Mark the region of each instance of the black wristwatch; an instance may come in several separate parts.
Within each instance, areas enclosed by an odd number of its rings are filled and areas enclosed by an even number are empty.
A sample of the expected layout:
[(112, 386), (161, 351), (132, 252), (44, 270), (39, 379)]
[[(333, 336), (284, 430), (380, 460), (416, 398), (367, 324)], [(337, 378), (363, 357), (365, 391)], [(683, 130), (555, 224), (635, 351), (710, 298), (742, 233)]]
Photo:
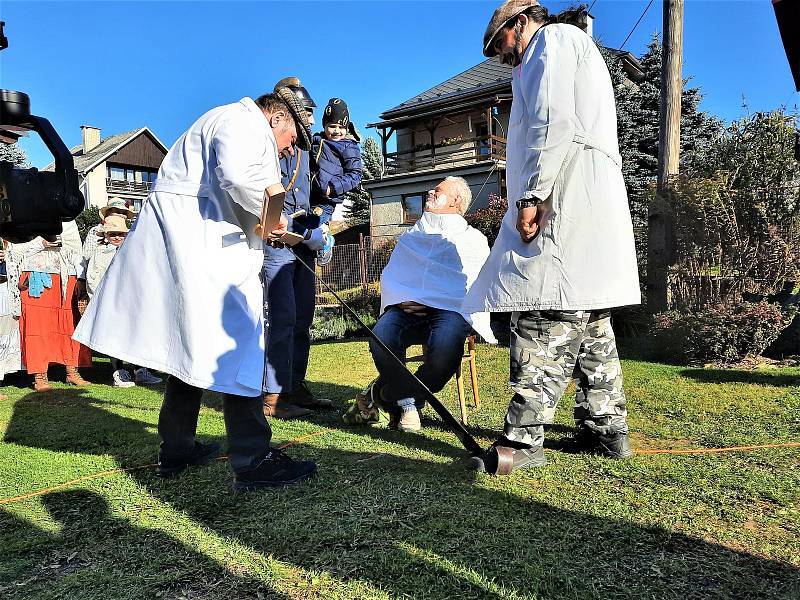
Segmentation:
[(541, 204), (543, 201), (535, 197), (532, 198), (516, 200), (516, 206), (518, 210), (522, 210), (526, 208), (535, 207)]

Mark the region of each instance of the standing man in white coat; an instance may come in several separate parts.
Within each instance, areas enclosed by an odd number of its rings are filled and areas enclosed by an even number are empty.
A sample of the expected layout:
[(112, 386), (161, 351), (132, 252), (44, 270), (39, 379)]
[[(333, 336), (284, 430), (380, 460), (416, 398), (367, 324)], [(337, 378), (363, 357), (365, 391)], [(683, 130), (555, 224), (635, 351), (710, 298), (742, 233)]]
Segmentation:
[(582, 447), (619, 459), (631, 456), (621, 369), (608, 309), (641, 302), (633, 232), (618, 147), (615, 102), (609, 73), (597, 46), (585, 32), (585, 12), (576, 8), (552, 17), (536, 0), (508, 0), (495, 11), (484, 35), (484, 54), (513, 66), (512, 86), (513, 96), (507, 147), (507, 181), (509, 208), (488, 261), (465, 299), (464, 312), (511, 311), (511, 386), (514, 393), (506, 416), (503, 435), (475, 466), (496, 473), (499, 458), (513, 456), (513, 469), (545, 465), (543, 426), (552, 423), (557, 405), (574, 372), (578, 383), (574, 415), (578, 431), (575, 438)]
[(219, 453), (219, 444), (204, 444), (194, 439), (203, 389), (224, 392), (223, 410), (228, 440), (228, 457), (239, 489), (290, 484), (312, 476), (317, 466), (311, 461), (295, 461), (270, 445), (271, 431), (263, 413), (261, 394), (264, 361), (262, 259), (262, 240), (255, 234), (265, 189), (281, 180), (278, 158), (280, 152), (293, 153), (295, 144), (307, 151), (310, 147), (310, 131), (303, 107), (289, 90), (282, 90), (253, 99), (247, 98), (206, 112), (177, 140), (164, 159), (150, 193), (131, 232), (112, 263), (75, 334), (75, 338), (102, 353), (170, 374), (157, 428), (161, 437), (158, 474), (173, 477), (188, 467), (206, 463)]

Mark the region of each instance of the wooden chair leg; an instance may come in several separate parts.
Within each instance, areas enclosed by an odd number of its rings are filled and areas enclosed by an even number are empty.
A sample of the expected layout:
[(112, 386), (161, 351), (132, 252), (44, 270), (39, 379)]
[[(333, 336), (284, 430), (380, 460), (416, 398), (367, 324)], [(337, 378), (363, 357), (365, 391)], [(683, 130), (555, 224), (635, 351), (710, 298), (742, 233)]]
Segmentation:
[(475, 406), (476, 411), (479, 411), (481, 407), (478, 386), (477, 371), (474, 348), (470, 353), (469, 363), (471, 380), (473, 391), (473, 398)]
[(467, 425), (468, 418), (465, 400), (463, 379), (461, 366), (459, 365), (455, 374), (461, 417), (462, 424)]

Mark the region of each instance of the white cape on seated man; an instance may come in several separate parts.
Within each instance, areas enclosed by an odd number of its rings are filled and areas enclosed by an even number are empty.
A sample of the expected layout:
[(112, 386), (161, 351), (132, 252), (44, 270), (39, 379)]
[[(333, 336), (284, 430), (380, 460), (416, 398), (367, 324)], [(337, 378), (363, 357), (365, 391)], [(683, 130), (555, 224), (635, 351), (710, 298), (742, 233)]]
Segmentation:
[[(434, 393), (440, 391), (455, 373), (462, 359), (465, 341), (473, 329), (489, 342), (496, 343), (489, 324), (489, 313), (466, 314), (461, 312), (461, 302), (489, 256), (489, 245), (485, 236), (467, 223), (463, 216), (472, 201), (471, 190), (463, 178), (448, 177), (429, 192), (423, 215), (414, 226), (401, 236), (381, 277), (381, 316), (375, 326), (374, 333), (397, 357), (404, 358), (408, 347), (419, 344), (426, 344), (426, 356), (415, 375)], [(390, 414), (389, 426), (403, 431), (421, 430), (419, 411), (424, 403), (414, 398), (415, 388), (406, 378), (397, 377), (397, 365), (372, 338), (370, 348), (379, 376), (357, 398), (355, 403), (342, 419), (348, 424), (361, 424), (379, 422), (378, 404)]]

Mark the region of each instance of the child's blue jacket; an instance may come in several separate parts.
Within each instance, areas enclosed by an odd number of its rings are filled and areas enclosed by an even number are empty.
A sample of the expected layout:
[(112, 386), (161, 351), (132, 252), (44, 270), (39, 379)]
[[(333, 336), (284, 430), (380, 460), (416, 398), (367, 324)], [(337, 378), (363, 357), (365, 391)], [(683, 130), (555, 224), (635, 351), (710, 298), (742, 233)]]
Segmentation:
[[(315, 172), (312, 178), (311, 206), (321, 206), (325, 209), (329, 207), (332, 214), (335, 204), (341, 203), (345, 194), (359, 186), (362, 178), (362, 162), (360, 148), (355, 141), (348, 139), (334, 141), (323, 138), (320, 133), (313, 135), (311, 159), (316, 164), (312, 168)], [(332, 190), (332, 195), (325, 195), (329, 185)]]

